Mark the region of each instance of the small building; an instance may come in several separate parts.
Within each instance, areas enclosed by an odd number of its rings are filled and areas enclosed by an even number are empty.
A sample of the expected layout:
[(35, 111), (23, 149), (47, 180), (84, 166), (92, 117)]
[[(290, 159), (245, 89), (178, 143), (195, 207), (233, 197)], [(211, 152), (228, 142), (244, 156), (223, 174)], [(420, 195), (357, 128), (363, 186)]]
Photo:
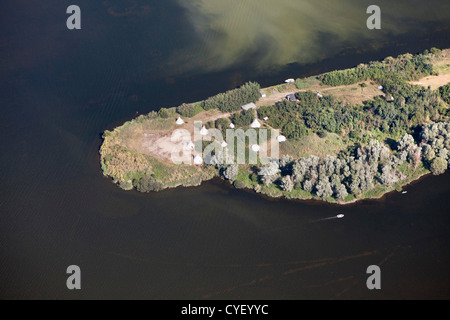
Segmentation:
[(241, 108), (245, 111), (252, 109), (256, 109), (256, 105), (253, 103), (248, 103), (250, 104), (243, 105)]
[(295, 101), (297, 100), (295, 94), (291, 93), (293, 94), (288, 94), (286, 97), (287, 100), (291, 101)]
[(255, 119), (250, 126), (253, 128), (260, 128), (261, 126), (261, 125), (257, 119)]
[(268, 121), (269, 118), (267, 116), (263, 118), (264, 121)]
[(282, 135), (281, 135), (277, 137), (277, 141), (280, 142), (285, 142), (286, 141), (286, 137)]
[(295, 79), (290, 78), (290, 79), (285, 80), (285, 83), (291, 83), (295, 82)]
[(264, 90), (260, 90), (260, 96), (263, 98), (267, 97), (266, 96), (266, 94)]
[(181, 125), (185, 123), (181, 118), (182, 117), (178, 117), (177, 121), (176, 119), (176, 124), (179, 125)]
[(230, 123), (229, 126), (232, 130), (233, 129), (235, 128), (235, 125), (232, 123)]
[(223, 141), (221, 144), (221, 146), (225, 148), (226, 147), (228, 146), (227, 142)]
[(381, 85), (376, 88), (379, 90), (383, 90), (383, 85), (382, 87)]

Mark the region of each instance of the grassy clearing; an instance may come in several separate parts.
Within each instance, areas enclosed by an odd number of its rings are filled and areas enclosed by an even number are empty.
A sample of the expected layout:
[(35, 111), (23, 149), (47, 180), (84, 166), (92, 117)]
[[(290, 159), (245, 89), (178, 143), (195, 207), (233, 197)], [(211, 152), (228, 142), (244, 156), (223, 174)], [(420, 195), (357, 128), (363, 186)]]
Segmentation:
[(310, 155), (315, 155), (320, 157), (324, 157), (327, 155), (337, 155), (340, 150), (346, 149), (348, 145), (341, 136), (333, 133), (326, 133), (324, 137), (321, 138), (315, 134), (311, 134), (304, 138), (298, 141), (290, 140), (280, 144), (280, 150), (282, 155), (287, 154), (295, 158), (304, 157)]

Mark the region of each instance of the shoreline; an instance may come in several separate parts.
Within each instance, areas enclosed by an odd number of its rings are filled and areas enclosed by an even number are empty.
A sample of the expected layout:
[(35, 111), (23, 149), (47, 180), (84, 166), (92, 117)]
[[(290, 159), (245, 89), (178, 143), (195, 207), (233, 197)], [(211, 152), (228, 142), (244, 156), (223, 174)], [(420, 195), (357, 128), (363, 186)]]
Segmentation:
[[(216, 96), (195, 103), (182, 104), (186, 107), (201, 109), (191, 116), (184, 115), (182, 124), (176, 125), (174, 119), (182, 114), (178, 108), (162, 108), (157, 112), (153, 111), (147, 115), (141, 115), (109, 131), (105, 131), (100, 149), (101, 167), (104, 175), (109, 177), (124, 190), (138, 189), (138, 191), (147, 192), (184, 187), (198, 186), (207, 181), (221, 176), (221, 170), (211, 165), (175, 164), (170, 161), (170, 152), (177, 144), (170, 141), (170, 136), (175, 129), (184, 129), (193, 134), (192, 122), (201, 121), (206, 124), (215, 123), (222, 118), (229, 122), (230, 115), (241, 113), (241, 108), (225, 112), (221, 109), (204, 109), (199, 106), (206, 101), (211, 100)], [(304, 190), (292, 185), (289, 191), (274, 183), (264, 184), (260, 181), (251, 180), (255, 172), (251, 165), (239, 165), (238, 176), (228, 181), (234, 189), (250, 190), (268, 199), (282, 199), (303, 201), (315, 200), (332, 204), (347, 205), (356, 203), (360, 200), (377, 200), (394, 191), (399, 190), (429, 174), (429, 170), (422, 166), (413, 168), (407, 162), (397, 174), (399, 179), (393, 180), (393, 185), (381, 183), (373, 175), (372, 187), (361, 189), (361, 193), (346, 193), (348, 200), (334, 196), (322, 196), (318, 193)], [(261, 119), (260, 107), (270, 107), (281, 101), (286, 100), (284, 96), (296, 93), (314, 94), (321, 98), (323, 94), (349, 106), (361, 106), (367, 99), (371, 100), (384, 95), (378, 82), (370, 80), (358, 81), (343, 85), (323, 85), (325, 75), (330, 75), (328, 82), (336, 72), (353, 72), (352, 68), (296, 80), (295, 83), (284, 83), (262, 88), (257, 88), (259, 97), (255, 102), (255, 115)], [(317, 137), (314, 132), (306, 136), (305, 142), (293, 140), (288, 141), (291, 149), (297, 143), (307, 150), (306, 155), (315, 155), (321, 147), (327, 149), (319, 159), (321, 163), (325, 156), (333, 156), (333, 152), (341, 151), (355, 143), (345, 136), (349, 132), (336, 135), (332, 132)], [(145, 177), (150, 180), (142, 191), (136, 184)], [(446, 49), (439, 59), (449, 62), (450, 50)], [(295, 162), (305, 156), (291, 154), (283, 149), (281, 154), (292, 155)], [(260, 120), (263, 128), (272, 128), (267, 121)], [(334, 139), (341, 140), (350, 141), (336, 146)], [(238, 126), (237, 128), (247, 130), (246, 127)], [(397, 151), (391, 148), (392, 155)], [(252, 82), (244, 85), (253, 86)], [(413, 175), (412, 180), (407, 177)], [(284, 176), (279, 174), (279, 179)], [(162, 116), (162, 110), (166, 115)]]

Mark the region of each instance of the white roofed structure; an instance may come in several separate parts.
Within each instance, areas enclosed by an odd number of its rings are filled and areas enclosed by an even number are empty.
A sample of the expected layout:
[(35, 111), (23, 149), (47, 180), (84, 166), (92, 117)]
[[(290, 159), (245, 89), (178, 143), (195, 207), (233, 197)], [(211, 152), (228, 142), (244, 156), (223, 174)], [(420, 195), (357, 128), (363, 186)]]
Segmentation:
[(261, 125), (257, 119), (256, 119), (252, 122), (251, 127), (254, 128), (260, 128), (261, 126)]
[(255, 144), (251, 146), (252, 151), (257, 152), (260, 150), (260, 146), (256, 144)]
[(277, 137), (277, 141), (280, 142), (285, 142), (286, 141), (286, 137), (282, 135), (281, 135)]
[(197, 165), (201, 165), (203, 162), (203, 158), (199, 155), (198, 155), (194, 157), (194, 164)]
[(232, 129), (236, 128), (234, 127), (236, 126), (232, 123), (230, 123), (229, 127)]
[(208, 134), (208, 131), (204, 125), (200, 131), (200, 135), (203, 135), (204, 136)]
[(256, 105), (253, 103), (248, 103), (250, 104), (243, 105), (241, 108), (245, 111), (252, 109), (256, 109)]
[(179, 125), (181, 125), (185, 123), (181, 118), (182, 117), (178, 117), (177, 121), (176, 119), (176, 124)]

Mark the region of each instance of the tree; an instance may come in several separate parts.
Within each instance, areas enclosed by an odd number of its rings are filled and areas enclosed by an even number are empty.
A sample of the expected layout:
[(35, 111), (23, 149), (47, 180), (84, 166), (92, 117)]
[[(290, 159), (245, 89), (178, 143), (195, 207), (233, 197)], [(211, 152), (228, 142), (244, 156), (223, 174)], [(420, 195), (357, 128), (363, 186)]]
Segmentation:
[(169, 113), (167, 109), (166, 108), (162, 108), (158, 111), (158, 115), (162, 118), (165, 119), (169, 117)]
[(325, 199), (333, 195), (333, 191), (331, 187), (330, 181), (327, 179), (323, 179), (319, 181), (319, 182), (316, 186), (316, 195), (323, 199)]
[(431, 166), (431, 172), (435, 175), (439, 175), (444, 173), (447, 168), (448, 165), (447, 160), (444, 159), (440, 157), (437, 157), (432, 161)]
[(280, 180), (280, 186), (282, 190), (290, 192), (293, 189), (294, 185), (293, 180), (291, 176), (287, 175), (288, 176), (283, 176)]
[(344, 200), (348, 195), (347, 189), (346, 188), (344, 184), (340, 184), (335, 187), (335, 193), (334, 193), (336, 198), (340, 200)]
[(163, 184), (155, 179), (153, 176), (146, 176), (141, 178), (138, 182), (136, 186), (136, 189), (141, 192), (159, 191), (163, 189)]
[(232, 181), (234, 181), (237, 177), (239, 169), (237, 164), (232, 164), (226, 167), (227, 168), (222, 169), (222, 174), (225, 179)]
[(314, 186), (311, 180), (307, 180), (303, 182), (303, 190), (304, 190), (311, 193), (313, 189)]
[(189, 117), (189, 118), (194, 116), (203, 110), (200, 105), (189, 104), (183, 103), (182, 105), (178, 106), (176, 110), (180, 115), (185, 117)]

